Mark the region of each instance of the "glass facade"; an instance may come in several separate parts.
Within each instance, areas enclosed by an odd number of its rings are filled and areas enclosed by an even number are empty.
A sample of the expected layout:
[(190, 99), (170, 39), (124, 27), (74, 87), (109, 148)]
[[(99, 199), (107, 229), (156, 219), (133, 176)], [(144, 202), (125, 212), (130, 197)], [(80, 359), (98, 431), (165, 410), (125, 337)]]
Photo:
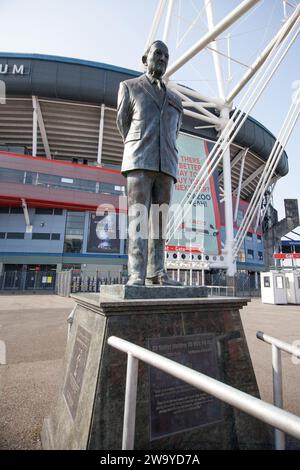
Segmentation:
[(65, 233), (64, 246), (64, 253), (81, 253), (82, 251), (83, 239), (84, 233), (85, 213), (76, 211), (68, 211), (67, 213)]
[(69, 178), (61, 176), (35, 172), (3, 168), (0, 168), (0, 182), (7, 182), (46, 187), (47, 188), (57, 188), (61, 189), (74, 190), (91, 193), (103, 193), (115, 195), (125, 195), (125, 186), (117, 186), (113, 184), (94, 181), (76, 178)]

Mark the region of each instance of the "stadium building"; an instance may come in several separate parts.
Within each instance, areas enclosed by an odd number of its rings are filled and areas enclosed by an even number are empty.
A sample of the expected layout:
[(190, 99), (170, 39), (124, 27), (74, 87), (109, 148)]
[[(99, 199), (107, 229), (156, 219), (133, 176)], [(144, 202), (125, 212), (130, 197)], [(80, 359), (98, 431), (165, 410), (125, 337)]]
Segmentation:
[[(0, 78), (6, 86), (6, 103), (0, 104), (0, 289), (21, 290), (54, 289), (56, 272), (70, 269), (97, 274), (100, 282), (124, 281), (127, 271), (126, 236), (110, 240), (108, 234), (99, 233), (96, 225), (106, 217), (109, 223), (111, 205), (116, 208), (118, 234), (126, 232), (126, 212), (125, 179), (120, 172), (123, 144), (116, 126), (117, 95), (120, 81), (139, 76), (138, 72), (110, 65), (66, 58), (28, 54), (0, 53)], [(199, 195), (199, 204), (203, 205), (206, 216), (193, 230), (200, 234), (202, 242), (186, 243), (170, 240), (166, 254), (168, 268), (188, 284), (200, 282), (200, 273), (204, 268), (210, 276), (222, 273), (224, 268), (222, 250), (224, 246), (223, 170), (221, 165), (211, 179), (205, 194)], [(230, 148), (233, 205), (234, 211), (234, 229), (237, 230), (274, 144), (276, 138), (264, 126), (249, 116)], [(210, 148), (217, 139), (217, 131), (211, 127), (202, 126), (200, 121), (185, 115), (179, 138), (179, 177), (174, 194), (175, 202), (185, 194), (195, 171), (204, 163)], [(258, 273), (265, 268), (263, 228), (254, 224), (246, 236), (238, 257), (237, 270), (250, 274), (254, 284), (258, 285)], [(288, 159), (284, 152), (273, 176), (272, 183), (288, 173)], [(109, 207), (103, 216), (96, 213), (98, 205)]]

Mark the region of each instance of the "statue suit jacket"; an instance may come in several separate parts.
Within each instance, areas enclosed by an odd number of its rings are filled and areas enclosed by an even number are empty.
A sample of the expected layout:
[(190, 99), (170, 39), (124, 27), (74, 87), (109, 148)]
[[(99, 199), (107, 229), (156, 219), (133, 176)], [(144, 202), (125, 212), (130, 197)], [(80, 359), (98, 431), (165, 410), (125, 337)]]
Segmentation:
[(121, 172), (125, 174), (132, 170), (141, 169), (162, 172), (172, 176), (176, 182), (177, 177), (178, 155), (176, 140), (181, 124), (183, 108), (179, 97), (166, 87), (165, 97), (162, 104), (153, 86), (145, 74), (140, 77), (124, 81), (120, 83), (118, 102), (117, 125), (124, 142), (124, 152)]

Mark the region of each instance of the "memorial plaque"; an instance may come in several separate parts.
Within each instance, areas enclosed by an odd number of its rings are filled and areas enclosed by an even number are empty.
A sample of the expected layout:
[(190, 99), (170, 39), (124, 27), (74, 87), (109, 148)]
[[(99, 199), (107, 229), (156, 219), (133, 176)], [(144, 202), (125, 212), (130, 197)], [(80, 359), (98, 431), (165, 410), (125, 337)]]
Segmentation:
[[(155, 368), (150, 367), (150, 441), (162, 437), (218, 422), (223, 420), (223, 410), (222, 403), (215, 398)], [(152, 351), (169, 358), (179, 363), (217, 379), (219, 378), (216, 350), (215, 334), (198, 334), (178, 337), (162, 337), (149, 339), (149, 347)]]
[(88, 356), (91, 339), (91, 334), (87, 330), (80, 326), (78, 326), (77, 332), (71, 359), (70, 366), (68, 371), (63, 393), (69, 410), (74, 421), (76, 414), (85, 370)]

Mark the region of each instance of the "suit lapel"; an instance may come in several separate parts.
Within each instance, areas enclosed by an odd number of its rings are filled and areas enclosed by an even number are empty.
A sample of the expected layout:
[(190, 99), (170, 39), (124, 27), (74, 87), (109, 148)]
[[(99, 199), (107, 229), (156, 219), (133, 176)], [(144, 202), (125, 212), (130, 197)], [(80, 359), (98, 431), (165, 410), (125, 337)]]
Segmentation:
[(165, 97), (163, 107), (167, 104), (168, 100), (171, 99), (172, 101), (172, 95), (171, 95), (169, 90), (166, 84), (165, 85), (166, 90)]
[[(158, 98), (155, 94), (153, 88), (151, 84), (147, 78), (145, 74), (141, 76), (140, 84), (151, 97), (155, 102), (159, 109), (161, 109), (161, 106)], [(166, 98), (166, 94), (167, 94), (166, 92), (165, 96)]]

